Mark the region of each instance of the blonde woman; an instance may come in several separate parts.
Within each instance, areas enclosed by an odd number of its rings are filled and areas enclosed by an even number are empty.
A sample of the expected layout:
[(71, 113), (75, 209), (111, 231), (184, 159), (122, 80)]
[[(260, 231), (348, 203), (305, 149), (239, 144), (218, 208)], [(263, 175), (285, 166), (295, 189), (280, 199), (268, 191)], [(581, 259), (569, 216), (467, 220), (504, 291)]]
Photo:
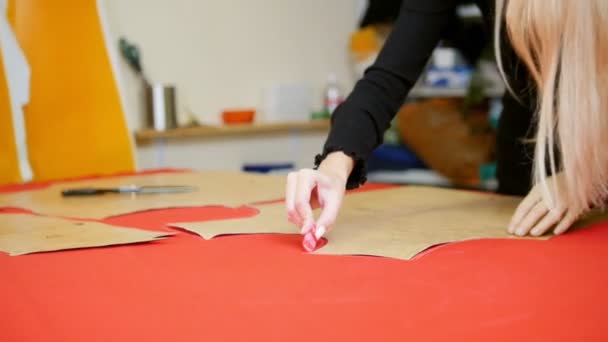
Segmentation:
[[(476, 0), (488, 27), (494, 34), (498, 62), (509, 90), (503, 98), (503, 113), (498, 127), (497, 148), (497, 175), (499, 182), (498, 193), (526, 195), (514, 214), (507, 231), (518, 236), (532, 235), (537, 236), (551, 231), (556, 234), (564, 233), (590, 207), (601, 205), (608, 192), (608, 110), (608, 0)], [(448, 23), (457, 0), (404, 0), (399, 17), (392, 32), (375, 63), (370, 67), (344, 103), (334, 112), (331, 129), (322, 153), (317, 157), (315, 170), (302, 170), (289, 174), (287, 181), (286, 202), (289, 220), (300, 227), (303, 235), (315, 228), (316, 236), (322, 235), (333, 225), (341, 205), (345, 189), (357, 187), (365, 182), (365, 160), (380, 143), (384, 132), (419, 76)], [(314, 193), (323, 209), (316, 222), (309, 204)]]

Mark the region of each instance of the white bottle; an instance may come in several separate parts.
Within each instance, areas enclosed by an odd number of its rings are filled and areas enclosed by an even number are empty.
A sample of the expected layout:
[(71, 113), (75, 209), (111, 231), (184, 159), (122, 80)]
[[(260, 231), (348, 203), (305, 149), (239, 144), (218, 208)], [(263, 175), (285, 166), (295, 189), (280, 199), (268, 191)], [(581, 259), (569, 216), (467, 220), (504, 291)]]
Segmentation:
[(340, 86), (338, 83), (336, 73), (330, 73), (327, 79), (327, 83), (324, 94), (324, 109), (331, 115), (337, 107), (344, 101), (344, 97)]

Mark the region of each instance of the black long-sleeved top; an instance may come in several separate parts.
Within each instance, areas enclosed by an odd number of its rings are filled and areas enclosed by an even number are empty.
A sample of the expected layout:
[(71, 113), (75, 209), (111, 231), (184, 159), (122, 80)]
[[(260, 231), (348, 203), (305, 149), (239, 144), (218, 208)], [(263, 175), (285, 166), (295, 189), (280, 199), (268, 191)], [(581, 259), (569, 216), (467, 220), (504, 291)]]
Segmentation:
[[(355, 159), (355, 167), (349, 178), (347, 188), (354, 188), (366, 182), (366, 160), (375, 148), (382, 143), (382, 137), (421, 73), (449, 23), (454, 9), (458, 4), (459, 0), (404, 0), (397, 20), (392, 31), (374, 64), (366, 70), (363, 78), (357, 82), (353, 90), (344, 103), (338, 107), (332, 116), (332, 125), (322, 153), (315, 158), (317, 167), (329, 152), (342, 151)], [(516, 56), (503, 30), (501, 41), (502, 58), (509, 83), (518, 97), (518, 101), (507, 91), (503, 98), (503, 111), (499, 124), (497, 138), (497, 175), (500, 193), (525, 195), (530, 186), (531, 163), (532, 149), (520, 140), (529, 136), (533, 115), (532, 86), (524, 66)], [(495, 9), (495, 0), (476, 0), (489, 30), (493, 30)]]

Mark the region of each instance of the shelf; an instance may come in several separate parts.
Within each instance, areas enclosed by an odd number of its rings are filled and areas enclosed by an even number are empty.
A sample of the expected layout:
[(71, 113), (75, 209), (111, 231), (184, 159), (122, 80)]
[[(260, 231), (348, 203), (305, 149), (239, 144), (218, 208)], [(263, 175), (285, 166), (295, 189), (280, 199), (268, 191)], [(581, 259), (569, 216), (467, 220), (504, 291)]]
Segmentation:
[[(449, 179), (432, 170), (422, 169), (408, 169), (410, 170), (396, 171), (392, 171), (388, 170), (384, 171), (380, 170), (369, 172), (368, 177), (369, 182), (405, 185), (419, 185), (456, 188)], [(472, 189), (488, 191), (495, 191), (498, 186), (496, 179), (485, 181)]]
[(148, 129), (137, 131), (135, 137), (137, 144), (147, 144), (159, 139), (175, 140), (189, 138), (233, 137), (274, 134), (285, 134), (292, 131), (307, 132), (323, 132), (328, 130), (330, 126), (329, 120), (314, 120), (316, 121), (304, 122), (263, 123), (214, 126), (204, 126), (184, 127), (163, 131), (159, 131)]
[(451, 186), (451, 181), (432, 170), (420, 169), (409, 169), (411, 170), (395, 171), (383, 171), (379, 170), (375, 171), (370, 171), (367, 178), (371, 182), (377, 183), (400, 184), (409, 184), (433, 186)]
[[(467, 89), (463, 88), (441, 88), (422, 86), (416, 85), (409, 93), (408, 97), (413, 98), (447, 97), (455, 98), (458, 97), (465, 97), (467, 93)], [(504, 87), (496, 87), (492, 88), (485, 89), (485, 96), (493, 98), (503, 96), (505, 89)]]

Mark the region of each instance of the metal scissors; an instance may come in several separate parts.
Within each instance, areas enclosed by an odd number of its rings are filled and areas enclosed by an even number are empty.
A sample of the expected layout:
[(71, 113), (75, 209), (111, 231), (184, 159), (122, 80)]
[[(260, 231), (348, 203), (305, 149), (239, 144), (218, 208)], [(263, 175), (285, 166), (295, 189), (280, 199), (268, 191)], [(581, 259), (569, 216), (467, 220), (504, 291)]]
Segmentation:
[(62, 196), (66, 197), (71, 196), (84, 196), (101, 195), (110, 193), (121, 194), (156, 194), (179, 193), (193, 192), (198, 191), (198, 188), (193, 186), (138, 186), (133, 185), (129, 186), (124, 186), (113, 188), (83, 188), (67, 189), (62, 191)]

